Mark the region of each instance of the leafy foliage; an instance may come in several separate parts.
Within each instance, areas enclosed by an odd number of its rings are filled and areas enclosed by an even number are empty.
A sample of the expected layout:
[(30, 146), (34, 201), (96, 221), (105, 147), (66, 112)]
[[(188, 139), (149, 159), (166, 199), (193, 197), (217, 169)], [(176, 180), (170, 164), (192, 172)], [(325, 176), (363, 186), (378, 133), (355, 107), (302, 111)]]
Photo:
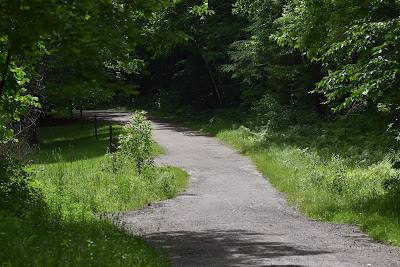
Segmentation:
[[(310, 1), (296, 0), (287, 4), (282, 17), (277, 20), (278, 31), (274, 36), (278, 43), (282, 45), (287, 45), (305, 52), (310, 60), (317, 60), (323, 63), (326, 76), (318, 84), (318, 89), (313, 91), (322, 93), (327, 97), (327, 101), (333, 104), (335, 112), (345, 108), (349, 109), (362, 102), (366, 103), (373, 102), (382, 110), (395, 112), (399, 105), (398, 90), (400, 82), (398, 75), (399, 70), (398, 55), (399, 19), (400, 7), (399, 2), (394, 0), (386, 1)], [(393, 121), (397, 126), (398, 121)]]
[(19, 160), (13, 159), (5, 155), (0, 155), (0, 211), (4, 211), (13, 213), (18, 216), (24, 216), (35, 206), (44, 205), (41, 202), (41, 198), (40, 191), (33, 187), (30, 182), (32, 174), (28, 172)]
[(324, 60), (326, 62), (326, 68), (333, 70), (319, 84), (320, 91), (326, 94), (329, 102), (339, 99), (345, 99), (336, 109), (349, 108), (356, 102), (364, 100), (371, 100), (377, 103), (381, 103), (391, 109), (397, 109), (400, 105), (400, 100), (397, 95), (397, 91), (400, 85), (398, 56), (400, 44), (398, 38), (400, 31), (400, 22), (399, 18), (382, 22), (371, 22), (353, 26), (346, 32), (347, 36), (345, 40), (334, 44), (324, 55)]

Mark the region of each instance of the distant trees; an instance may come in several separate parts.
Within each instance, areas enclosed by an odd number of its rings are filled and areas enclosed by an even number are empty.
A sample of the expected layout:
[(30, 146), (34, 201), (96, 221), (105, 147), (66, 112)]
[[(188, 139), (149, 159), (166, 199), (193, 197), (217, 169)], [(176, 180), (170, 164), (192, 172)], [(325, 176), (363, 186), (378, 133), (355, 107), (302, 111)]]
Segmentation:
[(288, 47), (281, 47), (271, 38), (277, 29), (275, 22), (282, 14), (285, 1), (261, 0), (253, 1), (237, 0), (233, 9), (233, 13), (239, 16), (247, 18), (248, 22), (247, 26), (241, 30), (245, 36), (229, 45), (230, 62), (224, 65), (224, 70), (230, 72), (235, 80), (238, 81), (242, 89), (241, 97), (245, 106), (251, 106), (254, 101), (258, 101), (265, 95), (269, 95), (275, 99), (281, 104), (292, 110), (312, 110), (318, 109), (319, 101), (317, 96), (311, 96), (308, 92), (314, 88), (314, 84), (320, 77), (320, 64), (313, 63), (306, 60), (298, 50)]
[(288, 47), (281, 47), (270, 37), (278, 30), (274, 23), (282, 14), (285, 1), (258, 0), (254, 1), (226, 1), (218, 0), (211, 2), (209, 8), (215, 12), (211, 15), (199, 18), (183, 15), (183, 11), (193, 4), (191, 0), (179, 1), (181, 2), (166, 14), (164, 27), (183, 31), (190, 36), (190, 46), (179, 45), (170, 50), (170, 54), (149, 59), (149, 71), (152, 75), (145, 77), (136, 77), (136, 81), (141, 81), (143, 94), (137, 96), (140, 102), (147, 95), (146, 102), (152, 101), (155, 106), (174, 110), (178, 110), (185, 106), (189, 106), (198, 110), (226, 107), (241, 107), (248, 109), (254, 101), (258, 101), (266, 94), (272, 95), (281, 104), (286, 106), (290, 109), (313, 110), (318, 110), (322, 101), (319, 95), (311, 95), (307, 93), (315, 88), (315, 83), (321, 79), (321, 64), (308, 61), (298, 50)]
[(209, 5), (210, 11), (205, 13), (199, 18), (185, 12), (191, 7), (195, 5), (196, 1), (190, 0), (183, 0), (164, 13), (163, 27), (186, 33), (188, 37), (188, 44), (180, 44), (172, 48), (168, 54), (154, 58), (149, 58), (148, 72), (152, 75), (137, 77), (141, 82), (143, 94), (138, 96), (139, 100), (145, 96), (156, 105), (173, 110), (186, 106), (190, 106), (199, 109), (217, 108), (228, 105), (237, 98), (237, 86), (231, 81), (230, 76), (223, 72), (221, 68), (228, 60), (228, 54), (227, 47), (242, 34), (239, 29), (245, 27), (246, 20), (233, 15), (231, 11), (234, 1), (212, 1)]

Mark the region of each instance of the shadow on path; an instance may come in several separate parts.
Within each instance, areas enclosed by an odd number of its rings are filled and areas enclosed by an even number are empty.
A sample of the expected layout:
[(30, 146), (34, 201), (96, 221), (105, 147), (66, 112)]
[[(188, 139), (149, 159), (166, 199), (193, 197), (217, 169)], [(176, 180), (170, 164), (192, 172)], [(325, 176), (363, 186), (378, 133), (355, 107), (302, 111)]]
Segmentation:
[(147, 118), (158, 125), (157, 130), (164, 131), (173, 130), (171, 131), (179, 132), (185, 135), (192, 136), (203, 136), (212, 137), (208, 134), (195, 131), (187, 127), (173, 123), (167, 120), (154, 117), (150, 116)]
[[(94, 116), (96, 115), (98, 120), (100, 121), (124, 125), (130, 120), (133, 113), (133, 112), (124, 111), (102, 110), (83, 110), (83, 119), (91, 121), (94, 120)], [(78, 109), (73, 111), (74, 117), (75, 119), (79, 119), (80, 114)]]
[[(124, 125), (131, 120), (131, 116), (132, 116), (134, 112), (126, 111), (101, 110), (83, 110), (83, 116), (84, 120), (89, 121), (93, 121), (95, 114), (99, 121)], [(147, 116), (147, 118), (158, 125), (157, 130), (166, 131), (171, 130), (182, 133), (182, 134), (192, 136), (210, 136), (210, 135), (198, 132), (184, 126), (174, 124), (166, 120), (150, 116)], [(79, 119), (80, 114), (78, 110), (76, 110), (72, 112), (74, 113), (75, 119)]]
[[(278, 258), (297, 256), (305, 256), (327, 254), (331, 252), (310, 250), (303, 248), (278, 242), (270, 242), (261, 240), (269, 237), (263, 233), (249, 232), (241, 230), (221, 231), (215, 229), (210, 231), (180, 231), (162, 232), (146, 235), (145, 239), (154, 245), (163, 247), (171, 257), (173, 266), (239, 266), (243, 265), (252, 266), (262, 266), (270, 261), (274, 258), (274, 262), (281, 261)], [(284, 265), (287, 266), (302, 266), (300, 265)], [(276, 234), (270, 238), (276, 238)], [(274, 266), (269, 264), (267, 266)]]

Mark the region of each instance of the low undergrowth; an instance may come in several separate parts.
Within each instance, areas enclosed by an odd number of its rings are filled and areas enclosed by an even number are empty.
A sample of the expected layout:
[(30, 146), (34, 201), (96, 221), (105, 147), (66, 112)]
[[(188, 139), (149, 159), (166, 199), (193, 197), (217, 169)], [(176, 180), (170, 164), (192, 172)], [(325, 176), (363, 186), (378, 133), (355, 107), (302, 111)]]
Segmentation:
[[(8, 181), (11, 186), (4, 186), (8, 191), (1, 195), (11, 203), (23, 202), (24, 205), (5, 205), (0, 210), (0, 266), (170, 266), (169, 260), (164, 253), (148, 245), (142, 240), (116, 225), (121, 225), (117, 218), (112, 218), (107, 214), (131, 210), (159, 200), (171, 198), (186, 187), (188, 174), (179, 169), (171, 167), (158, 168), (151, 166), (138, 170), (136, 162), (128, 157), (120, 157), (124, 160), (116, 160), (117, 153), (109, 153), (109, 140), (108, 125), (100, 124), (98, 131), (98, 142), (94, 137), (93, 124), (87, 124), (81, 129), (79, 123), (38, 129), (39, 145), (40, 149), (30, 158), (31, 164), (28, 172), (23, 171), (25, 176), (15, 175), (24, 182), (16, 183)], [(151, 156), (161, 152), (161, 148), (152, 142)], [(122, 126), (114, 126), (113, 131), (115, 136), (123, 132)], [(11, 192), (9, 189), (14, 187), (18, 189)], [(25, 196), (20, 194), (26, 192)]]
[(397, 167), (399, 160), (399, 144), (387, 129), (385, 121), (380, 119), (379, 114), (368, 114), (326, 120), (317, 116), (300, 117), (286, 112), (263, 107), (264, 103), (260, 101), (251, 112), (229, 110), (199, 115), (187, 116), (190, 112), (167, 115), (158, 112), (154, 114), (189, 126), (217, 137), (253, 159), (259, 170), (281, 191), (287, 193), (289, 203), (297, 207), (308, 216), (330, 222), (356, 224), (374, 238), (395, 245), (400, 245), (400, 171)]
[(62, 214), (75, 217), (76, 210), (85, 210), (93, 212), (110, 213), (132, 210), (156, 201), (167, 199), (176, 196), (178, 192), (182, 190), (182, 180), (185, 180), (187, 176), (177, 168), (169, 167), (152, 168), (144, 171), (139, 175), (136, 169), (131, 164), (116, 167), (117, 163), (114, 162), (112, 156), (95, 159), (84, 160), (70, 163), (66, 162), (56, 163), (45, 165), (36, 165), (37, 171), (37, 177), (34, 182), (35, 186), (42, 188), (47, 203), (57, 207), (62, 210)]

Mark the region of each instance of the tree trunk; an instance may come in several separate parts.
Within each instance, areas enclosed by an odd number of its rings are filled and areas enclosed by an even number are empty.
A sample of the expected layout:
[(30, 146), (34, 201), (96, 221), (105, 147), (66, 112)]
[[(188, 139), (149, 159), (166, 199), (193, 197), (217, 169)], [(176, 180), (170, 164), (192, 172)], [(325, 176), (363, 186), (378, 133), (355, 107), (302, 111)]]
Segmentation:
[(220, 107), (222, 105), (222, 101), (220, 91), (217, 85), (213, 76), (212, 69), (211, 71), (210, 65), (205, 56), (203, 52), (197, 43), (196, 41), (195, 43), (199, 50), (202, 57), (209, 72), (210, 77), (215, 91), (219, 100)]
[(4, 69), (2, 73), (2, 79), (0, 83), (0, 100), (2, 97), (6, 81), (8, 69), (11, 62), (11, 54), (9, 53), (8, 52), (7, 57), (5, 62), (5, 66)]
[(80, 109), (80, 128), (83, 128), (83, 111), (84, 110)]

